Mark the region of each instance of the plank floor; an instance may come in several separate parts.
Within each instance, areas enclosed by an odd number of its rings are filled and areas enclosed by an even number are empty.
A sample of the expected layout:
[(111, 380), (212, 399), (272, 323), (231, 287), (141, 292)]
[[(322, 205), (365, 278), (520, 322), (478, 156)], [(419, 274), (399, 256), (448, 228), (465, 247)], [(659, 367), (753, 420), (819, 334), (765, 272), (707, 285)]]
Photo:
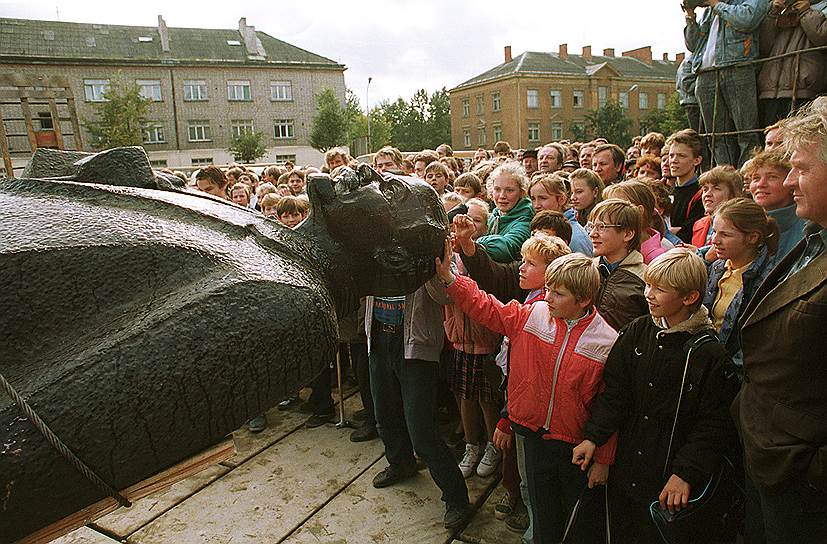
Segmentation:
[[(231, 458), (175, 485), (138, 501), (130, 509), (120, 509), (55, 541), (59, 544), (114, 544), (209, 543), (339, 544), (384, 543), (462, 544), (519, 543), (519, 536), (506, 530), (504, 524), (493, 519), (493, 509), (502, 492), (502, 487), (493, 492), (497, 479), (468, 478), (469, 494), (476, 511), (466, 528), (453, 534), (442, 527), (443, 503), (439, 500), (440, 492), (424, 469), (413, 479), (379, 491), (371, 486), (374, 475), (386, 466), (381, 440), (353, 444), (349, 439), (350, 429), (337, 429), (333, 423), (310, 430), (302, 426), (307, 415), (292, 407), (283, 413), (273, 409), (267, 414), (268, 428), (256, 435), (243, 428), (234, 433), (238, 453)], [(359, 397), (353, 389), (346, 389), (346, 415), (362, 407)]]

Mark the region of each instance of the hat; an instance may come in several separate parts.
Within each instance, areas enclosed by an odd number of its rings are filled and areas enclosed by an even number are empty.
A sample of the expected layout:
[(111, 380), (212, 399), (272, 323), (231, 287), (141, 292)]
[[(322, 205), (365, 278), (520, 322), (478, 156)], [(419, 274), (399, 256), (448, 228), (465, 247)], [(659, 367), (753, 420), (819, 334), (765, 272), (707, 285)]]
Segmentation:
[(572, 167), (576, 169), (580, 168), (580, 165), (578, 161), (574, 160), (568, 160), (563, 163), (563, 168), (565, 168)]
[(522, 155), (523, 159), (528, 157), (533, 158), (537, 158), (537, 149), (535, 148), (531, 148), (525, 150)]

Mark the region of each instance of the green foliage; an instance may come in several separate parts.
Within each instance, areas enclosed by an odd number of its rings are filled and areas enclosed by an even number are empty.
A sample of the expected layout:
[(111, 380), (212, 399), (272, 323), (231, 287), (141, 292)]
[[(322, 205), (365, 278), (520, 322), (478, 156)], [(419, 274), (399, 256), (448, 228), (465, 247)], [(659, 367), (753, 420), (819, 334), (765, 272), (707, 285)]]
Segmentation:
[(327, 88), (316, 96), (317, 102), (316, 114), (313, 119), (310, 135), (310, 145), (323, 153), (332, 148), (345, 144), (349, 135), (350, 117), (353, 110), (349, 110), (349, 106), (342, 106), (332, 89)]
[(629, 131), (632, 121), (626, 117), (624, 109), (616, 102), (608, 99), (603, 106), (595, 110), (591, 110), (586, 117), (586, 124), (584, 137), (582, 141), (590, 140), (598, 137), (602, 137), (624, 149), (631, 144), (631, 137)]
[(228, 150), (236, 159), (242, 162), (253, 162), (266, 154), (267, 149), (263, 141), (264, 133), (248, 132), (250, 133), (243, 133), (233, 138)]
[[(371, 114), (371, 122), (372, 132), (384, 136), (383, 132), (386, 128), (389, 133), (389, 143), (402, 150), (409, 151), (416, 151), (424, 149), (433, 149), (440, 144), (450, 142), (450, 121), (449, 100), (447, 90), (443, 88), (429, 95), (426, 90), (420, 89), (407, 101), (400, 97), (395, 102), (383, 101)], [(382, 140), (373, 136), (372, 140), (377, 143)], [(373, 144), (372, 149), (378, 149)]]
[(655, 110), (646, 115), (641, 121), (641, 130), (643, 133), (654, 132), (659, 132), (668, 137), (670, 134), (689, 127), (689, 122), (684, 109), (680, 104), (679, 95), (676, 91), (668, 98), (664, 110)]
[(84, 126), (91, 135), (91, 145), (96, 149), (100, 150), (123, 146), (139, 146), (143, 144), (143, 127), (148, 121), (149, 106), (151, 100), (140, 96), (140, 87), (132, 81), (127, 81), (119, 74), (118, 78), (113, 79), (104, 95), (106, 101), (93, 104), (98, 118), (94, 120), (84, 120)]

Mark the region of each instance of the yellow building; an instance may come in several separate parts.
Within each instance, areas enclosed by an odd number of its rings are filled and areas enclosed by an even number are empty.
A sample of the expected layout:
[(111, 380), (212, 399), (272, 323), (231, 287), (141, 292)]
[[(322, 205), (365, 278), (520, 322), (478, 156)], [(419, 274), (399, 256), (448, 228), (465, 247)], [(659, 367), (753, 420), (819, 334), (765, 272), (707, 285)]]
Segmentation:
[(557, 53), (539, 52), (525, 52), (513, 59), (510, 46), (506, 46), (503, 63), (449, 90), (451, 114), (452, 147), (458, 150), (480, 147), (489, 148), (498, 140), (508, 141), (513, 148), (529, 148), (560, 139), (576, 139), (576, 127), (585, 125), (586, 115), (609, 100), (618, 101), (632, 121), (631, 132), (636, 135), (640, 130), (640, 120), (650, 112), (665, 107), (667, 99), (675, 90), (675, 78), (677, 67), (683, 59), (683, 52), (671, 61), (665, 53), (662, 60), (653, 60), (650, 46), (624, 52), (616, 57), (613, 49), (605, 49), (602, 56), (592, 55), (590, 46), (584, 47), (580, 55), (569, 54), (567, 44), (561, 44)]

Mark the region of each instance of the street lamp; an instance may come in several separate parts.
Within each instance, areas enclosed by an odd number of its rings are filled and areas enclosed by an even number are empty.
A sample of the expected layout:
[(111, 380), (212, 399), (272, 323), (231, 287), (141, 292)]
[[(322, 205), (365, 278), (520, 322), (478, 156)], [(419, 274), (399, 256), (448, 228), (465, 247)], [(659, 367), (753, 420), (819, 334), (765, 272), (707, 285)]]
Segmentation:
[(368, 77), (367, 85), (366, 90), (366, 101), (367, 123), (367, 129), (368, 133), (367, 140), (367, 150), (368, 154), (371, 153), (371, 123), (369, 101), (369, 87), (373, 77)]

